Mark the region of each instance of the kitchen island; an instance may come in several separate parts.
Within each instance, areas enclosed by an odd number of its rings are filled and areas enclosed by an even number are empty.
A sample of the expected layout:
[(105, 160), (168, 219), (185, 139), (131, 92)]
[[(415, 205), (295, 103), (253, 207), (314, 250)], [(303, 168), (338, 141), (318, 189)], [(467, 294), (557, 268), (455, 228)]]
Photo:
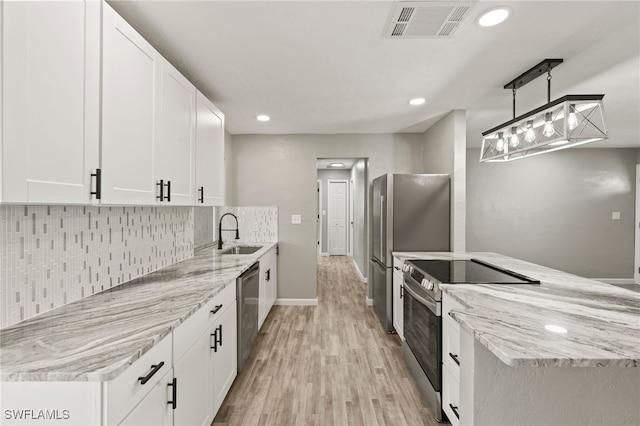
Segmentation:
[[(0, 404), (5, 424), (29, 424), (35, 420), (40, 424), (72, 424), (103, 424), (120, 423), (125, 415), (157, 385), (160, 411), (167, 409), (167, 389), (160, 383), (159, 376), (178, 376), (191, 365), (177, 362), (202, 340), (204, 358), (220, 351), (220, 344), (225, 348), (226, 371), (235, 378), (236, 278), (276, 247), (278, 243), (262, 243), (253, 254), (223, 254), (212, 245), (196, 250), (194, 257), (164, 268), (114, 288), (61, 307), (4, 329), (0, 331)], [(194, 365), (196, 375), (204, 378), (200, 365)], [(189, 397), (187, 393), (180, 406), (187, 409)], [(188, 387), (182, 386), (180, 393), (189, 392)], [(231, 382), (220, 385), (227, 390)], [(212, 327), (210, 337), (205, 329)], [(147, 415), (149, 424), (155, 421)], [(170, 417), (170, 412), (159, 413)]]
[(455, 306), (450, 315), (459, 326), (459, 405), (455, 408), (459, 415), (459, 424), (494, 425), (569, 425), (573, 424), (640, 425), (640, 293), (493, 253), (393, 253), (398, 259), (478, 259), (541, 281), (540, 285), (500, 285), (482, 284), (442, 285), (444, 307), (449, 297)]

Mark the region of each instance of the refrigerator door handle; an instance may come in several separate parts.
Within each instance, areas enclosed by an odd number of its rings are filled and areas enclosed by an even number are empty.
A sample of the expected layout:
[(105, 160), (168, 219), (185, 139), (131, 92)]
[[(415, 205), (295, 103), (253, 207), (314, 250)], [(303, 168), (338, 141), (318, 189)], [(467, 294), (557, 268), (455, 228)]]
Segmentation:
[(384, 223), (383, 216), (386, 220), (386, 215), (385, 196), (380, 194), (380, 251), (381, 261), (386, 264), (386, 256), (384, 244), (386, 237), (384, 233), (385, 224)]

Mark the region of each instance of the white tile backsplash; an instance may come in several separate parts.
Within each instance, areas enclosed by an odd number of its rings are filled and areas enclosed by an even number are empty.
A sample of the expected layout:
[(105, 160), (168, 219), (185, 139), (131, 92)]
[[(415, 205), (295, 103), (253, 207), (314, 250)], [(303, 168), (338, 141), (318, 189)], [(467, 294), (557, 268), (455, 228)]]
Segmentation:
[[(240, 241), (248, 243), (271, 242), (278, 242), (278, 210), (277, 206), (269, 206), (265, 207), (216, 207), (215, 232), (217, 235), (219, 217), (226, 213), (233, 213), (238, 217), (239, 233)], [(224, 217), (223, 229), (230, 229), (235, 228), (235, 221), (230, 217)], [(233, 242), (235, 237), (231, 231), (224, 231), (222, 237), (224, 242)], [(216, 235), (216, 239), (220, 237)]]
[(116, 286), (153, 271), (193, 256), (194, 246), (194, 215), (192, 207), (106, 207), (84, 206), (0, 206), (0, 329), (38, 314)]

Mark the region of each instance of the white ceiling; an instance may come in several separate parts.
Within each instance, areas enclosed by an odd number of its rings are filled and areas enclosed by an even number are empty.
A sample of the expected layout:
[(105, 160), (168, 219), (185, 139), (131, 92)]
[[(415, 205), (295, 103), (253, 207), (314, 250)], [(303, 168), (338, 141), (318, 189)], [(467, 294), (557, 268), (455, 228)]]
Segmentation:
[[(478, 1), (455, 34), (450, 39), (391, 39), (381, 36), (394, 3), (389, 1), (166, 1), (130, 0), (109, 2), (226, 114), (227, 130), (232, 134), (359, 133), (422, 132), (452, 109), (467, 109), (467, 146), (480, 146), (480, 133), (511, 118), (511, 92), (502, 88), (505, 84), (545, 58), (562, 58), (566, 61), (553, 70), (552, 100), (567, 94), (605, 93), (604, 103), (610, 139), (590, 146), (640, 147), (640, 1)], [(518, 115), (546, 103), (546, 79), (542, 76), (517, 91)], [(513, 9), (513, 16), (500, 26), (482, 29), (474, 23), (480, 12), (505, 3)], [(426, 105), (411, 107), (407, 102), (412, 97), (426, 97)], [(272, 120), (264, 124), (255, 120), (256, 114), (269, 114)]]

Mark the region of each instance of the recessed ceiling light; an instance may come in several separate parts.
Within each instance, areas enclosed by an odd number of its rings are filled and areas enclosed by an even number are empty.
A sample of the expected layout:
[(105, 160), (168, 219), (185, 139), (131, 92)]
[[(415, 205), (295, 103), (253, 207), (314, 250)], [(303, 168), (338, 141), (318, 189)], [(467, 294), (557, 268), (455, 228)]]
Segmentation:
[(344, 167), (344, 163), (339, 163), (335, 162), (337, 163), (330, 163), (330, 167), (334, 167), (339, 168)]
[(424, 104), (426, 100), (423, 98), (414, 98), (410, 100), (409, 99), (409, 104), (413, 106), (416, 106)]
[(265, 122), (270, 120), (270, 116), (266, 115), (259, 115), (255, 118), (259, 121)]
[(477, 20), (478, 25), (485, 27), (489, 27), (497, 25), (501, 23), (507, 19), (511, 14), (511, 9), (507, 7), (502, 6), (488, 10), (479, 16)]

